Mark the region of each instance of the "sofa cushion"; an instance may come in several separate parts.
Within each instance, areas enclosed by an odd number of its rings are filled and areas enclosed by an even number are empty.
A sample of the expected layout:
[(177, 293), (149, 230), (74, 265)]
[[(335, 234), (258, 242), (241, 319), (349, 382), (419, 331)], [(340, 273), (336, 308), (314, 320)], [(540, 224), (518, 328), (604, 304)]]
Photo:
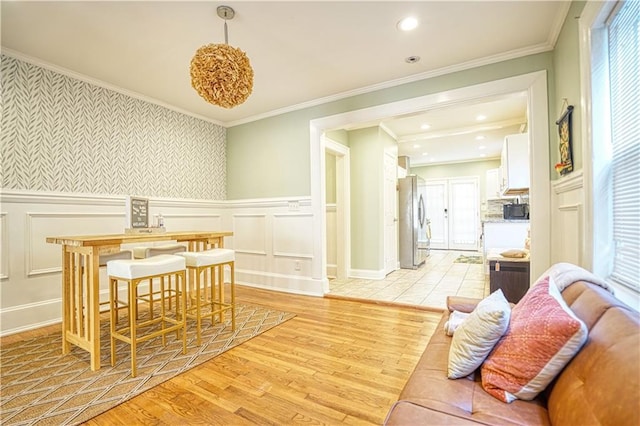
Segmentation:
[(508, 331), (497, 344), (483, 365), (481, 371), (483, 388), (493, 396), (505, 402), (511, 402), (517, 398), (527, 400), (532, 399), (546, 387), (579, 350), (587, 339), (588, 331), (586, 326), (571, 310), (564, 301), (552, 279), (547, 276), (535, 285), (512, 310), (511, 319)]
[(640, 425), (640, 412), (637, 408), (640, 400), (640, 314), (617, 299), (601, 287), (579, 281), (563, 290), (563, 296), (574, 312), (586, 323), (590, 330), (588, 340), (577, 355), (569, 363), (554, 383), (548, 398), (549, 414), (554, 424), (581, 425), (591, 424)]
[(509, 324), (511, 307), (500, 289), (481, 301), (473, 311), (462, 322), (455, 330), (450, 347), (448, 361), (448, 379), (457, 379), (470, 375), (479, 367), (505, 332)]

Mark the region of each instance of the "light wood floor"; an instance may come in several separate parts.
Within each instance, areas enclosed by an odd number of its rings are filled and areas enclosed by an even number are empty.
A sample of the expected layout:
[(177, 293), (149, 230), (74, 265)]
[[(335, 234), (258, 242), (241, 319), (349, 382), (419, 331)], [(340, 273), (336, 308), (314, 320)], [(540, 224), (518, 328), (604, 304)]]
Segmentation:
[[(439, 320), (440, 313), (427, 310), (335, 299), (298, 296), (238, 286), (238, 301), (295, 313), (296, 317), (211, 360), (160, 385), (89, 421), (88, 425), (168, 424), (223, 424), (227, 425), (250, 424), (381, 424), (389, 408), (398, 396), (423, 351)], [(21, 337), (11, 336), (2, 339), (2, 344)], [(31, 337), (35, 333), (25, 333), (23, 337)]]

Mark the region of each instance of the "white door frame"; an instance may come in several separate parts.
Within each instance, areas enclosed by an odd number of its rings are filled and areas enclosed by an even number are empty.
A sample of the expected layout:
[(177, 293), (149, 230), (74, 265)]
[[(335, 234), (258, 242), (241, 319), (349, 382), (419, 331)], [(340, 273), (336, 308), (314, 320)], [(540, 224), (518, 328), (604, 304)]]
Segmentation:
[[(337, 270), (336, 273), (338, 279), (346, 279), (351, 266), (350, 221), (350, 149), (347, 147), (324, 136), (325, 152), (334, 155), (336, 159), (336, 259)], [(325, 206), (325, 216), (326, 214), (326, 186), (325, 186), (323, 206)], [(326, 184), (326, 176), (323, 172), (323, 178)], [(326, 250), (326, 236), (323, 242)], [(325, 272), (326, 270), (326, 251), (325, 252)]]
[(328, 282), (326, 274), (326, 242), (325, 141), (322, 135), (327, 130), (336, 129), (351, 124), (378, 120), (398, 115), (452, 106), (489, 97), (510, 94), (523, 91), (527, 93), (528, 126), (530, 131), (530, 162), (531, 184), (530, 190), (531, 238), (531, 276), (535, 279), (550, 266), (550, 200), (549, 129), (547, 79), (546, 70), (535, 72), (409, 99), (310, 120), (310, 183), (311, 207), (313, 215), (313, 257), (311, 269), (311, 279), (324, 289), (324, 293), (328, 292)]
[[(398, 242), (398, 199), (397, 184), (398, 180), (397, 173), (398, 158), (396, 149), (395, 153), (389, 152), (385, 152), (384, 157), (385, 162), (391, 160), (393, 167), (393, 189), (390, 194), (386, 185), (388, 177), (386, 164), (383, 165), (384, 175), (384, 196), (383, 194), (384, 224), (383, 242), (384, 250), (384, 271), (386, 275), (398, 269), (399, 269)], [(392, 224), (393, 228), (393, 236), (389, 237), (388, 228), (390, 224), (388, 221), (387, 212), (387, 208), (393, 208), (393, 214)]]

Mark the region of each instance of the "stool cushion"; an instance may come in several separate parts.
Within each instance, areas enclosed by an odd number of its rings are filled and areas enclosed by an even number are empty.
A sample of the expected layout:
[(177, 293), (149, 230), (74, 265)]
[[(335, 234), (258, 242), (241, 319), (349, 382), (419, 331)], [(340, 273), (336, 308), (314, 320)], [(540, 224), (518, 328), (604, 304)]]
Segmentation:
[(235, 260), (235, 254), (234, 250), (221, 248), (217, 248), (199, 252), (189, 252), (175, 253), (179, 256), (183, 256), (186, 260), (186, 265), (189, 267), (197, 267), (208, 266), (232, 262)]
[(135, 247), (133, 250), (134, 258), (138, 259), (142, 259), (158, 255), (167, 254), (173, 254), (185, 251), (186, 247), (181, 244), (165, 244), (161, 245), (146, 247), (148, 246)]
[(107, 274), (111, 277), (116, 277), (126, 279), (132, 279), (150, 276), (163, 275), (181, 271), (185, 269), (185, 260), (183, 257), (171, 255), (161, 255), (143, 259), (121, 260), (112, 260), (107, 263)]
[(132, 259), (132, 252), (129, 250), (125, 250), (116, 253), (100, 255), (99, 258), (99, 266), (106, 266), (107, 262), (112, 260), (125, 259), (123, 260)]
[[(128, 250), (118, 252), (109, 254), (105, 254), (99, 255), (99, 267), (103, 267), (106, 266), (107, 262), (111, 260), (122, 259), (132, 259), (132, 251)], [(80, 256), (80, 266), (84, 268), (84, 256)]]

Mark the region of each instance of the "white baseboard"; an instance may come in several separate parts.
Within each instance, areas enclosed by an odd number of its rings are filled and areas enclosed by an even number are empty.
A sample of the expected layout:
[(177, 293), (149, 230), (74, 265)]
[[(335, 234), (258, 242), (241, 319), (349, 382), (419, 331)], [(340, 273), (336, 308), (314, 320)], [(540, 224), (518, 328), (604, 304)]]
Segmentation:
[(355, 269), (351, 269), (349, 273), (349, 277), (354, 278), (363, 279), (376, 280), (380, 280), (385, 279), (386, 275), (384, 270), (369, 270)]
[(236, 269), (236, 283), (245, 286), (296, 294), (320, 297), (324, 296), (323, 283), (310, 277), (303, 276), (287, 275), (274, 273), (254, 271), (246, 271)]

